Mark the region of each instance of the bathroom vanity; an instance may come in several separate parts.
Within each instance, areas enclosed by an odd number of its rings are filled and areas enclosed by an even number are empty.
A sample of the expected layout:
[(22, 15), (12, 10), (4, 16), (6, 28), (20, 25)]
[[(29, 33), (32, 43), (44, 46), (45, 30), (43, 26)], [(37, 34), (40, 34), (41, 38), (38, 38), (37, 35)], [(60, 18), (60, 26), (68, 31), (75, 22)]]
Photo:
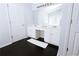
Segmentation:
[[(62, 9), (63, 5), (64, 4), (56, 4), (50, 5), (52, 4), (46, 5), (45, 6), (41, 4), (34, 4), (32, 9), (33, 11), (33, 16), (34, 14), (33, 19), (33, 21), (34, 25), (28, 26), (27, 30), (28, 34), (28, 36), (36, 39), (40, 37), (44, 38), (44, 41), (51, 44), (59, 46), (60, 34), (60, 23), (63, 13), (63, 7)], [(38, 6), (42, 5), (41, 6), (41, 7)]]
[(60, 32), (59, 33), (60, 29), (58, 27), (54, 26), (49, 26), (51, 27), (47, 26), (29, 26), (27, 30), (28, 34), (28, 37), (31, 37), (37, 39), (40, 37), (44, 38), (44, 41), (51, 44), (58, 46), (59, 44), (60, 34), (59, 36)]

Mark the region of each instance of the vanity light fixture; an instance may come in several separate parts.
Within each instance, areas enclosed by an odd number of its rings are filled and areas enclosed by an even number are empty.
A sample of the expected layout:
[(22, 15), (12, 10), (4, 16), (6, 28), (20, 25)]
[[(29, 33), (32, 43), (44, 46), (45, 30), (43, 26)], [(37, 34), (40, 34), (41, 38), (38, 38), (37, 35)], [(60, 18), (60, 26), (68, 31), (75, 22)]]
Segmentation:
[(47, 3), (37, 6), (37, 8), (45, 7), (53, 5), (55, 5), (55, 3)]

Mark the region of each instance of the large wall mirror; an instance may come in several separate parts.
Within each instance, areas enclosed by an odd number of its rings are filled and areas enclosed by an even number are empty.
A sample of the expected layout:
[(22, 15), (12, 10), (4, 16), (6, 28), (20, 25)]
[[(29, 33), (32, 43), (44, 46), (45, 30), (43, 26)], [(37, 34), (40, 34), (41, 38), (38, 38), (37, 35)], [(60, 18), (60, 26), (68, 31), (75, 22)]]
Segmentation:
[(58, 3), (53, 4), (51, 3), (47, 4), (47, 7), (46, 4), (36, 3), (38, 4), (33, 4), (33, 9), (32, 7), (33, 11), (33, 15), (35, 15), (33, 17), (34, 21), (34, 25), (47, 26), (56, 26), (60, 24), (60, 20), (62, 16), (62, 7), (61, 9), (62, 5), (63, 4), (56, 4)]
[(62, 9), (58, 9), (58, 10), (52, 12), (48, 14), (48, 25), (51, 26), (59, 26), (60, 24), (60, 23), (62, 16)]

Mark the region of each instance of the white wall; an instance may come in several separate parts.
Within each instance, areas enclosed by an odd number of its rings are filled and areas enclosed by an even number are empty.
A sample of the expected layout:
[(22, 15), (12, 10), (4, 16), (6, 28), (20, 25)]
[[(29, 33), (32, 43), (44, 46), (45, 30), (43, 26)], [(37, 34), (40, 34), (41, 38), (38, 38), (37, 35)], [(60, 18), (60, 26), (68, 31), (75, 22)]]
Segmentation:
[(27, 27), (33, 25), (33, 20), (32, 7), (32, 3), (26, 3), (28, 4), (24, 4), (24, 14), (25, 24), (26, 36), (27, 34)]
[(32, 6), (33, 13), (34, 17), (33, 15), (34, 25), (38, 25), (43, 26), (48, 24), (48, 16), (44, 11), (46, 10), (42, 9), (37, 8), (39, 9), (34, 8), (38, 5), (40, 4), (35, 5), (37, 4), (35, 4), (33, 5)]

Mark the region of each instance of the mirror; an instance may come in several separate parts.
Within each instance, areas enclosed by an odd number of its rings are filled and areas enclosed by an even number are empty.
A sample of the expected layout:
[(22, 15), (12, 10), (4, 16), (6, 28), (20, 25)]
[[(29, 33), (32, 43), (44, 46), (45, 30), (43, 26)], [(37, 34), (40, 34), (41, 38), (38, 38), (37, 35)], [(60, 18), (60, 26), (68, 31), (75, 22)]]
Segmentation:
[[(55, 3), (55, 6), (53, 5), (46, 7), (41, 7), (36, 9), (36, 7), (33, 11), (33, 15), (35, 15), (33, 17), (34, 21), (34, 25), (37, 26), (37, 25), (42, 26), (58, 26), (60, 24), (60, 20), (62, 16), (62, 10), (61, 5), (63, 4), (58, 4), (56, 5)], [(38, 5), (39, 5), (39, 4), (38, 3)], [(33, 7), (34, 7), (34, 6), (33, 5)]]
[(55, 11), (48, 14), (48, 25), (51, 26), (59, 26), (60, 24), (61, 19), (62, 15), (62, 9), (59, 9)]

